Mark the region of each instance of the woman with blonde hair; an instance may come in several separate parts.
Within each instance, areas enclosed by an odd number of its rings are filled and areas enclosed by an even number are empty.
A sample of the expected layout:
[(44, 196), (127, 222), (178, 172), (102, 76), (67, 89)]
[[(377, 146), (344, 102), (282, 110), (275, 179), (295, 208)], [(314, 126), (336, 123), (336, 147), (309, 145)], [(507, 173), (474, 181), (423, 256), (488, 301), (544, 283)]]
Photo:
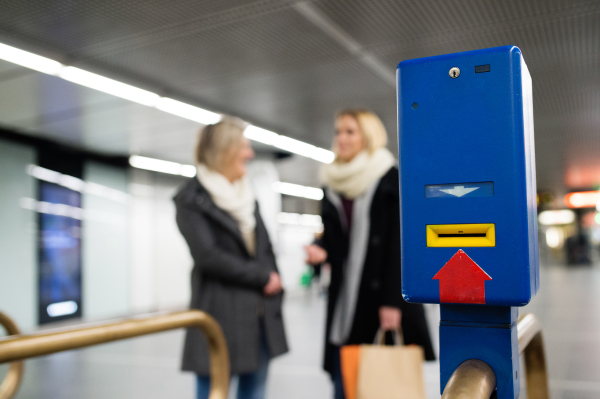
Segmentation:
[[(270, 241), (246, 174), (246, 164), (254, 154), (240, 124), (234, 121), (223, 121), (203, 128), (196, 150), (197, 175), (183, 186), (175, 197), (177, 224), (189, 247), (194, 263), (191, 280), (192, 290), (191, 308), (203, 310), (215, 318), (222, 328), (228, 345), (232, 375), (239, 375), (237, 399), (264, 399), (269, 359), (288, 351), (281, 311), (282, 287)], [(182, 369), (197, 373), (197, 399), (209, 398), (209, 355), (207, 341), (197, 328), (187, 330)]]
[(394, 156), (385, 147), (387, 143), (387, 133), (380, 119), (372, 112), (362, 109), (350, 109), (338, 113), (335, 120), (334, 150), (336, 157), (334, 162), (321, 168), (321, 179), (325, 185), (325, 196), (322, 202), (323, 237), (312, 245), (306, 247), (308, 264), (330, 263), (332, 271), (326, 322), (325, 367), (333, 379), (336, 399), (344, 399), (339, 350), (342, 345), (372, 343), (378, 330), (402, 329), (406, 344), (417, 344), (423, 347), (428, 360), (435, 359), (422, 305), (407, 304), (403, 299), (401, 292), (399, 203), (399, 175)]

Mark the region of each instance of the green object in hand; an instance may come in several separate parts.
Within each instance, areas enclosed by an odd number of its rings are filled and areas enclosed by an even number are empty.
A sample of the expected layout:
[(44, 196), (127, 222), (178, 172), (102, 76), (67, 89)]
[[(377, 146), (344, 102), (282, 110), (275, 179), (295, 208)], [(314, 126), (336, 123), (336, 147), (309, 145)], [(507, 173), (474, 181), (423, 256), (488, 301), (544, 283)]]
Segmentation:
[(307, 268), (304, 273), (302, 273), (301, 277), (300, 284), (302, 287), (306, 287), (310, 286), (313, 276), (313, 272), (312, 268)]

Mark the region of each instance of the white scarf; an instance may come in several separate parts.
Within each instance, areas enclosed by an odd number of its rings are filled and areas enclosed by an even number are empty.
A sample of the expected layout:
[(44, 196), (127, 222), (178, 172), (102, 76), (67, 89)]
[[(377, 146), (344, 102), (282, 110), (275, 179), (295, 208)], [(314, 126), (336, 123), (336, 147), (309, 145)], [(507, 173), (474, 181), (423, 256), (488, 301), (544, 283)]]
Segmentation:
[(366, 192), (373, 183), (385, 175), (390, 168), (396, 164), (396, 160), (390, 151), (385, 148), (381, 148), (370, 154), (365, 150), (357, 155), (349, 162), (343, 162), (335, 161), (330, 164), (323, 165), (320, 172), (321, 181), (335, 191), (340, 193), (349, 199), (353, 199)]
[(254, 213), (255, 209), (255, 198), (252, 191), (249, 179), (245, 176), (232, 183), (226, 177), (219, 173), (209, 169), (202, 163), (197, 166), (197, 178), (203, 186), (208, 192), (215, 204), (234, 218), (237, 223), (240, 230), (246, 246), (251, 255), (255, 255), (255, 235), (256, 221)]

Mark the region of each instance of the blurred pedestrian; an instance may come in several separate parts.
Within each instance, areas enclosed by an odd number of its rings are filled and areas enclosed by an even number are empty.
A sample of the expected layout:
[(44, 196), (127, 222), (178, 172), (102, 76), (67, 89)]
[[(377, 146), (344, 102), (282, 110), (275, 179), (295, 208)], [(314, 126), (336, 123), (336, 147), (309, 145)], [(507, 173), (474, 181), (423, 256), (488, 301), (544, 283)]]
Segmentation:
[[(288, 351), (281, 311), (282, 299), (282, 286), (271, 244), (246, 174), (246, 163), (255, 155), (239, 123), (231, 121), (223, 121), (203, 128), (196, 150), (197, 175), (186, 183), (175, 197), (177, 224), (189, 247), (194, 261), (191, 280), (192, 290), (191, 308), (203, 310), (215, 318), (223, 330), (228, 345), (232, 374), (239, 376), (237, 399), (264, 399), (269, 360)], [(209, 355), (207, 341), (199, 329), (191, 328), (186, 334), (182, 369), (197, 373), (197, 399), (209, 398)]]
[(344, 399), (340, 362), (340, 349), (342, 345), (372, 343), (378, 329), (389, 330), (401, 328), (406, 344), (417, 344), (423, 347), (428, 360), (435, 359), (422, 305), (409, 304), (404, 301), (401, 294), (399, 199), (399, 174), (394, 156), (385, 147), (387, 143), (387, 133), (380, 119), (371, 111), (360, 109), (340, 111), (335, 120), (334, 150), (336, 157), (334, 162), (321, 168), (321, 178), (325, 185), (325, 196), (322, 202), (323, 237), (307, 248), (307, 263), (314, 264), (328, 262), (331, 266), (331, 280), (327, 310), (325, 356), (324, 366), (333, 379), (336, 399)]

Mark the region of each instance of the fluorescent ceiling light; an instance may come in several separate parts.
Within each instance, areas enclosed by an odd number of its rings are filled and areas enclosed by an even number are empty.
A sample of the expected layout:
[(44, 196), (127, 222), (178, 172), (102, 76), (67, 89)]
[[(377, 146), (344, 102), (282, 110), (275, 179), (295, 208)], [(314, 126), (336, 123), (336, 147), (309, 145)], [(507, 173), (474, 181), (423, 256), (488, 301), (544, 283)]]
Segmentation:
[(84, 182), (85, 185), (84, 190), (86, 193), (105, 198), (112, 200), (116, 202), (127, 203), (129, 199), (130, 195), (124, 192), (106, 186), (91, 182)]
[(286, 151), (310, 158), (311, 158), (324, 163), (331, 163), (335, 158), (334, 152), (285, 136), (251, 125), (245, 129), (244, 134), (247, 138), (264, 144), (271, 145)]
[(163, 97), (156, 103), (156, 108), (165, 112), (173, 114), (206, 125), (217, 123), (222, 119), (222, 115), (172, 99)]
[(538, 223), (548, 226), (560, 224), (567, 224), (575, 222), (575, 214), (572, 210), (566, 209), (558, 211), (547, 211), (541, 212), (538, 216)]
[(87, 182), (75, 177), (63, 174), (35, 165), (28, 165), (26, 170), (28, 174), (39, 180), (50, 182), (79, 192), (83, 192), (112, 200), (116, 202), (127, 204), (130, 198), (129, 194), (115, 189), (91, 182)]
[(320, 162), (328, 164), (332, 163), (335, 159), (335, 155), (332, 151), (317, 147), (314, 148), (311, 158)]
[[(174, 162), (134, 155), (129, 158), (129, 162), (132, 167), (146, 170), (175, 175), (179, 175), (193, 178), (196, 174), (196, 167), (192, 165), (181, 164)], [(274, 191), (282, 194), (317, 200), (321, 200), (324, 195), (322, 189), (283, 182), (275, 182), (272, 187)]]
[[(66, 66), (56, 61), (0, 43), (0, 58), (19, 65), (45, 73), (58, 76), (68, 81), (116, 96), (121, 98), (155, 108), (205, 125), (217, 123), (222, 119), (221, 115), (171, 98), (161, 97), (155, 93), (71, 66)], [(331, 163), (335, 158), (334, 152), (251, 125), (246, 128), (244, 134), (247, 138), (325, 163)], [(186, 168), (185, 172), (180, 174), (191, 177), (195, 175), (195, 169)]]
[(314, 200), (320, 200), (324, 197), (323, 190), (317, 188), (304, 186), (290, 183), (280, 182), (274, 182), (273, 185), (273, 190), (276, 192), (287, 195), (299, 197), (306, 198)]
[(26, 170), (28, 174), (39, 180), (41, 180), (53, 183), (58, 184), (59, 181), (62, 174), (51, 170), (47, 169), (34, 165), (28, 165)]
[(129, 158), (129, 162), (132, 167), (164, 173), (189, 177), (195, 176), (196, 172), (196, 168), (192, 165), (186, 165), (168, 161), (134, 155)]
[(304, 214), (290, 213), (280, 212), (277, 216), (277, 220), (279, 224), (296, 226), (300, 226), (309, 228), (314, 229), (315, 232), (322, 232), (323, 226), (321, 216), (312, 214)]
[(40, 213), (53, 215), (67, 217), (79, 220), (84, 219), (84, 212), (82, 208), (72, 206), (64, 204), (60, 204), (40, 201), (30, 198), (20, 198), (20, 206), (23, 208)]
[(182, 176), (189, 177), (191, 177), (190, 178), (195, 176), (197, 171), (195, 166), (193, 165), (183, 165), (182, 164), (180, 173)]
[(274, 145), (274, 144), (279, 136), (277, 133), (251, 125), (249, 125), (244, 131), (244, 136), (249, 139), (260, 142), (264, 144), (270, 145)]
[(26, 51), (2, 44), (0, 44), (0, 59), (28, 68), (44, 73), (54, 75), (58, 74), (63, 67), (61, 63)]
[(159, 98), (159, 95), (121, 82), (108, 78), (74, 67), (69, 66), (62, 69), (59, 74), (60, 78), (97, 90), (138, 103), (149, 106), (155, 105)]
[(135, 183), (130, 183), (129, 186), (129, 191), (132, 195), (136, 196), (147, 197), (151, 197), (155, 195), (156, 191), (154, 187), (150, 185), (141, 184)]

